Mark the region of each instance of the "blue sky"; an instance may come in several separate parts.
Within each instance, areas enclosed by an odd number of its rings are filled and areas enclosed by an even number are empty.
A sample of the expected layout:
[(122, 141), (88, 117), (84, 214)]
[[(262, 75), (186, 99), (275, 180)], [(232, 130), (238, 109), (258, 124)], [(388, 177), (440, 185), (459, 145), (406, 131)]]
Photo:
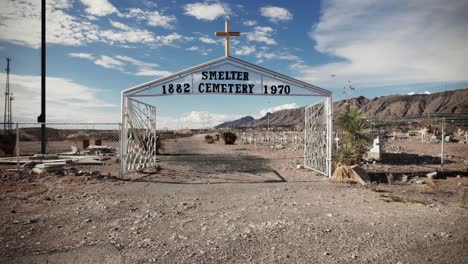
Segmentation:
[[(214, 36), (214, 31), (224, 31), (224, 20), (231, 20), (231, 30), (243, 32), (241, 36), (232, 39), (232, 56), (333, 91), (335, 100), (344, 98), (343, 87), (350, 83), (356, 89), (353, 95), (373, 97), (391, 94), (434, 92), (468, 87), (468, 1), (457, 0), (372, 1), (368, 0), (296, 1), (219, 1), (131, 0), (123, 1), (101, 0), (48, 0), (47, 70), (48, 80), (48, 122), (118, 122), (120, 115), (120, 91), (125, 89), (225, 55), (223, 39)], [(40, 0), (0, 0), (0, 53), (2, 66), (7, 56), (12, 58), (11, 86), (15, 96), (14, 107), (14, 121), (35, 121), (40, 109)], [(170, 127), (212, 125), (247, 114), (258, 117), (268, 111), (309, 105), (319, 98), (300, 97), (186, 96), (160, 98), (151, 102), (158, 107), (159, 128)], [(3, 87), (5, 76), (2, 72), (0, 79)]]

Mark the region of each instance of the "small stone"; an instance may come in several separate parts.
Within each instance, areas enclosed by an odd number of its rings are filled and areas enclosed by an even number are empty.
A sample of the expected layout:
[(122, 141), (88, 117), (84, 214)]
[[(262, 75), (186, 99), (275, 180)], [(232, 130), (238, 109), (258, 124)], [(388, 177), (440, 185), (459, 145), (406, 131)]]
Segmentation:
[(331, 254), (329, 252), (325, 252), (324, 251), (323, 256), (329, 256)]
[(457, 175), (456, 178), (460, 179), (461, 177), (461, 175)]
[(39, 220), (36, 218), (32, 218), (34, 219), (29, 219), (27, 223), (30, 224), (37, 223)]
[(326, 215), (329, 217), (333, 217), (333, 214), (330, 213)]
[(419, 179), (421, 180), (416, 180), (415, 183), (418, 184), (425, 184), (426, 183), (425, 180)]
[(82, 222), (88, 223), (92, 221), (91, 219), (86, 219)]

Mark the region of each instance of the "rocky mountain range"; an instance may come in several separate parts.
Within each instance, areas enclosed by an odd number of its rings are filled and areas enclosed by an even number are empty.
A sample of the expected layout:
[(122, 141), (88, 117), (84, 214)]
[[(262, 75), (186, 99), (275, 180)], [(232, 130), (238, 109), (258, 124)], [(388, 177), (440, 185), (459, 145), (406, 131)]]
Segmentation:
[[(367, 118), (371, 118), (377, 120), (390, 120), (416, 118), (428, 116), (461, 114), (468, 115), (468, 88), (459, 90), (441, 92), (432, 94), (393, 95), (378, 97), (371, 99), (362, 96), (346, 100), (337, 101), (333, 103), (334, 116), (346, 110), (347, 106), (351, 105), (359, 108)], [(268, 116), (269, 114), (269, 122), (271, 127), (303, 127), (304, 121), (304, 107), (293, 109), (282, 110), (270, 113), (256, 120), (250, 116), (245, 117), (218, 125), (216, 128), (235, 127), (268, 127)]]

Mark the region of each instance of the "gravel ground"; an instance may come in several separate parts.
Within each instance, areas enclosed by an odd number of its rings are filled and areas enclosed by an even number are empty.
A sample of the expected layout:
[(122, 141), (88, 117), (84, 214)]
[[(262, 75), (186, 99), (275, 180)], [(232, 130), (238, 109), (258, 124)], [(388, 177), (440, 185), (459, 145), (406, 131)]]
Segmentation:
[(298, 151), (281, 151), (271, 152), (247, 146), (225, 146), (219, 143), (212, 145), (203, 143), (202, 136), (168, 141), (161, 159), (161, 172), (135, 175), (128, 181), (88, 176), (39, 176), (9, 177), (5, 172), (0, 183), (0, 263), (423, 263), (468, 263), (468, 181), (466, 177), (430, 181), (422, 185), (398, 183), (393, 185), (380, 184), (374, 191), (356, 185), (332, 184), (324, 177), (296, 167), (296, 162), (303, 162)]

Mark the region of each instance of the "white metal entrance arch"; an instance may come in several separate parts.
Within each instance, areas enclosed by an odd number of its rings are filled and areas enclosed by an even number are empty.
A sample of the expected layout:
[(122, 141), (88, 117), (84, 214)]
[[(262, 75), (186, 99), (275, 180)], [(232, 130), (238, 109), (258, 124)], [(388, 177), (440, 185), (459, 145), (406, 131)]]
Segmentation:
[(225, 56), (206, 63), (127, 89), (122, 92), (122, 104), (121, 159), (120, 174), (123, 178), (128, 172), (134, 172), (156, 165), (156, 108), (141, 101), (142, 98), (184, 95), (201, 95), (216, 94), (262, 96), (316, 96), (323, 97), (327, 99), (305, 108), (305, 121), (304, 134), (305, 138), (304, 151), (304, 166), (327, 176), (331, 176), (332, 162), (332, 93), (327, 90), (244, 61), (230, 56)]

